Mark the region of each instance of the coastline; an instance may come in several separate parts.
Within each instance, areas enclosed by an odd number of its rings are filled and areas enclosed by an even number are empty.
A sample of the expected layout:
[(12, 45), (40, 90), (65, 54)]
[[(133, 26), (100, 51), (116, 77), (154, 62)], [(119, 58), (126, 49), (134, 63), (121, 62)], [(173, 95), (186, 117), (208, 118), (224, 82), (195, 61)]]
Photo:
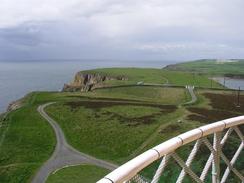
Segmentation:
[(5, 109), (5, 111), (1, 112), (0, 113), (0, 117), (5, 116), (5, 118), (7, 114), (22, 107), (24, 105), (25, 101), (29, 95), (33, 93), (34, 92), (29, 92), (31, 93), (28, 93), (22, 97), (9, 103)]

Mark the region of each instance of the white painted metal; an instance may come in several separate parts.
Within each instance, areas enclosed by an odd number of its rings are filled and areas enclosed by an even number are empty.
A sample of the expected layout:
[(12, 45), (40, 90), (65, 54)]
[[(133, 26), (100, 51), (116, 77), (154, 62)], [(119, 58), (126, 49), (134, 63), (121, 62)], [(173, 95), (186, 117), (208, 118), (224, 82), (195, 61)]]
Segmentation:
[(160, 164), (154, 176), (152, 181), (150, 182), (153, 183), (157, 183), (159, 180), (162, 173), (167, 165), (169, 159), (170, 157), (170, 153), (169, 155), (165, 155)]
[[(183, 168), (178, 179), (181, 183), (186, 173), (197, 182), (204, 182), (204, 181), (212, 163), (212, 178), (213, 182), (220, 182), (219, 171), (219, 164), (220, 158), (227, 164), (227, 168), (221, 180), (221, 183), (226, 182), (228, 176), (231, 170), (243, 183), (244, 181), (243, 175), (241, 175), (239, 171), (234, 168), (233, 165), (235, 163), (243, 148), (244, 140), (243, 134), (241, 132), (238, 127), (239, 126), (244, 124), (244, 116), (239, 116), (200, 127), (182, 134), (167, 141), (147, 151), (131, 160), (118, 168), (103, 178), (97, 183), (119, 183), (126, 182), (130, 180), (134, 177), (143, 169), (155, 161), (163, 157), (164, 157), (158, 169), (155, 174), (152, 182), (157, 182), (162, 174), (164, 169), (167, 164), (166, 157), (172, 156), (175, 161)], [(205, 144), (211, 152), (211, 154), (204, 168), (200, 177), (199, 177), (191, 170), (190, 165), (193, 160), (196, 153), (198, 149), (195, 145), (186, 162), (186, 164), (175, 152), (175, 150), (184, 145), (197, 140), (198, 143), (199, 139), (204, 142), (204, 146)], [(222, 152), (221, 149), (225, 143), (232, 131), (232, 127), (233, 128), (241, 140), (241, 144), (231, 161), (228, 160)], [(215, 136), (213, 145), (208, 141), (206, 137), (213, 134)], [(224, 137), (220, 140), (220, 134), (224, 129), (228, 129)]]
[[(212, 153), (209, 157), (207, 162), (201, 174), (200, 179), (204, 181), (210, 168), (213, 158), (213, 154)], [(228, 138), (231, 133), (232, 133), (233, 129), (234, 128), (229, 128), (225, 135), (222, 139), (220, 144), (222, 148), (223, 144), (224, 145)]]
[[(198, 139), (195, 144), (186, 162), (186, 164), (189, 168), (194, 158), (195, 157), (198, 150), (201, 144), (201, 139)], [(176, 182), (177, 183), (182, 183), (183, 180), (186, 174), (186, 172), (183, 168)]]
[(214, 133), (214, 142), (213, 146), (214, 150), (213, 154), (212, 169), (212, 183), (220, 183), (220, 149), (221, 151), (220, 146), (221, 148), (220, 141), (220, 137), (221, 139), (220, 134), (221, 136), (220, 132), (216, 132), (218, 133)]

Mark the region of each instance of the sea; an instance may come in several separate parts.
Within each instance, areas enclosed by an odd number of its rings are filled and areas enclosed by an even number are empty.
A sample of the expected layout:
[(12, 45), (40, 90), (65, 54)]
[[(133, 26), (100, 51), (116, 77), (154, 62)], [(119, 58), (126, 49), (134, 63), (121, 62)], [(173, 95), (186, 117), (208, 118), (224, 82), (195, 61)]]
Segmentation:
[(177, 63), (177, 61), (146, 61), (132, 60), (128, 61), (118, 60), (92, 60), (88, 59), (86, 60), (38, 60), (26, 61), (22, 60), (14, 61), (0, 61), (0, 113), (5, 112), (9, 103), (18, 99), (24, 96), (28, 93), (34, 91), (60, 91), (65, 83), (70, 82), (74, 76), (75, 73), (81, 70), (85, 70), (89, 69), (109, 67), (141, 67), (162, 68), (169, 64)]

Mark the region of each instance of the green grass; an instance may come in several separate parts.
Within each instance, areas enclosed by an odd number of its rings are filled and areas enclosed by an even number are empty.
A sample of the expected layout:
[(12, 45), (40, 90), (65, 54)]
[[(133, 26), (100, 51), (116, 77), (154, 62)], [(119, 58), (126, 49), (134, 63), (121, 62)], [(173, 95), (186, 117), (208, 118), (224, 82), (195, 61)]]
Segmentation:
[[(170, 84), (182, 86), (189, 85), (191, 85), (203, 87), (210, 87), (211, 85), (211, 80), (205, 75), (201, 75), (183, 72), (177, 71), (169, 71), (162, 69), (139, 68), (105, 68), (103, 69), (98, 69), (82, 71), (80, 72), (85, 73), (99, 73), (105, 75), (116, 76), (121, 75), (125, 76), (129, 79), (128, 80), (122, 81), (110, 80), (112, 81), (106, 81), (107, 84), (114, 85), (135, 84), (138, 82), (142, 81), (145, 83), (154, 83), (163, 84), (167, 83), (167, 79), (168, 80)], [(217, 83), (213, 81), (213, 87), (219, 87), (221, 86)]]
[[(129, 84), (130, 83), (136, 83), (140, 81), (148, 82), (161, 83), (165, 83), (165, 79), (161, 74), (161, 69), (142, 68), (104, 68), (102, 69), (98, 69), (82, 71), (80, 72), (85, 73), (98, 73), (106, 75), (114, 76), (123, 75), (121, 76), (126, 76), (128, 79), (128, 81), (122, 81), (124, 84), (124, 82)], [(113, 82), (117, 82), (115, 81), (110, 81)]]
[(153, 102), (167, 104), (173, 104), (177, 105), (178, 104), (183, 103), (187, 100), (186, 96), (188, 92), (183, 88), (174, 88), (152, 87), (138, 86), (135, 86), (131, 87), (124, 87), (116, 88), (98, 89), (91, 92), (85, 93), (84, 92), (83, 96), (87, 96), (101, 98), (112, 98), (123, 99), (136, 100), (140, 100), (149, 102)]
[(25, 182), (29, 181), (31, 177), (44, 161), (48, 159), (54, 149), (55, 140), (54, 135), (52, 130), (46, 121), (40, 117), (36, 110), (36, 106), (28, 106), (20, 109), (16, 111), (10, 113), (7, 118), (6, 124), (7, 126), (3, 142), (0, 146), (0, 182)]
[[(180, 106), (174, 111), (168, 111), (160, 108), (156, 105), (161, 104), (173, 105), (177, 106), (190, 98), (183, 88), (171, 88), (153, 87), (136, 86), (132, 87), (128, 87), (100, 89), (87, 93), (37, 92), (32, 93), (25, 98), (23, 107), (8, 114), (6, 120), (0, 119), (0, 139), (4, 139), (0, 145), (0, 182), (29, 182), (37, 170), (50, 156), (54, 149), (55, 141), (55, 137), (51, 127), (39, 114), (36, 109), (41, 104), (53, 101), (59, 102), (50, 106), (46, 110), (50, 116), (57, 120), (64, 132), (69, 143), (82, 152), (92, 155), (99, 158), (120, 164), (150, 148), (176, 135), (201, 125), (199, 122), (185, 120), (188, 112), (184, 106)], [(143, 80), (144, 82), (159, 83), (165, 82), (166, 77), (170, 83), (178, 85), (192, 84), (193, 85), (208, 86), (210, 81), (207, 76), (199, 75), (194, 75), (190, 73), (165, 71), (158, 69), (141, 69), (124, 68), (120, 69), (101, 69), (100, 71), (112, 74), (126, 74), (129, 78), (128, 82), (134, 82)], [(61, 170), (52, 176), (49, 181), (61, 181), (68, 177), (79, 178), (72, 175), (83, 176), (81, 171), (82, 167), (74, 167)], [(207, 107), (209, 101), (205, 98), (201, 96), (201, 92), (199, 92), (200, 99), (197, 104), (198, 107)], [(87, 175), (87, 182), (93, 178), (88, 172)], [(75, 103), (80, 104), (76, 106), (70, 105)], [(111, 98), (114, 100), (104, 99), (106, 98)], [(98, 169), (93, 171), (99, 173)], [(136, 100), (134, 101), (124, 101), (126, 100)], [(107, 107), (104, 103), (108, 102)], [(121, 99), (120, 103), (116, 101)], [(117, 102), (116, 106), (113, 102)], [(182, 121), (180, 124), (178, 120)], [(85, 98), (89, 97), (94, 99)]]
[[(70, 93), (46, 92), (34, 92), (29, 94), (22, 100), (23, 104), (23, 107), (15, 111), (10, 112), (6, 116), (4, 120), (2, 115), (0, 121), (0, 182), (3, 183), (30, 182), (32, 177), (38, 169), (51, 155), (54, 149), (56, 141), (54, 132), (46, 120), (43, 119), (37, 111), (38, 105), (51, 101), (65, 100), (70, 98), (65, 98)], [(72, 93), (73, 96), (77, 94)]]
[(128, 107), (122, 106), (112, 106), (114, 107), (103, 108), (101, 112), (103, 113), (110, 112), (108, 113), (113, 113), (119, 115), (120, 115), (126, 118), (136, 118), (151, 115), (155, 115), (159, 113), (160, 113), (160, 109), (155, 107), (151, 107), (137, 106), (130, 105), (128, 111)]
[(200, 60), (182, 63), (177, 64), (166, 68), (166, 69), (171, 70), (186, 71), (202, 73), (205, 73), (217, 75), (229, 74), (238, 75), (243, 75), (244, 73), (244, 60), (231, 60), (235, 62), (217, 62), (217, 60), (213, 60), (209, 59), (210, 60)]
[[(55, 137), (51, 127), (39, 114), (36, 109), (40, 104), (58, 100), (58, 104), (50, 106), (48, 110), (59, 123), (64, 131), (69, 142), (81, 151), (95, 156), (99, 158), (119, 163), (125, 162), (132, 153), (161, 125), (168, 122), (179, 114), (174, 112), (170, 114), (159, 115), (160, 111), (157, 107), (148, 106), (126, 105), (105, 107), (100, 110), (95, 110), (83, 107), (76, 109), (72, 109), (66, 105), (61, 105), (69, 101), (78, 101), (82, 95), (78, 93), (44, 92), (33, 92), (27, 96), (23, 102), (25, 106), (8, 114), (6, 120), (1, 121), (1, 126), (0, 137), (5, 136), (2, 144), (0, 147), (0, 182), (29, 182), (37, 170), (51, 155), (55, 144)], [(125, 121), (121, 117), (132, 120), (146, 116), (157, 116), (150, 118), (150, 124), (141, 124), (133, 126), (135, 123), (130, 126), (130, 121)], [(152, 103), (154, 97), (150, 98), (149, 88), (144, 88), (147, 90), (141, 97), (145, 97)], [(178, 98), (184, 101), (185, 94), (183, 90), (179, 92), (183, 95)], [(138, 101), (139, 97), (134, 99)], [(126, 93), (130, 96), (130, 92)], [(175, 102), (180, 104), (180, 101)], [(158, 87), (155, 91), (159, 90)]]
[[(163, 123), (167, 123), (169, 116), (166, 114), (148, 119), (150, 120), (149, 125), (134, 121), (136, 117), (144, 117), (158, 113), (158, 108), (127, 105), (121, 105), (109, 107), (105, 107), (98, 109), (93, 109), (82, 107), (73, 110), (67, 105), (59, 103), (48, 107), (47, 110), (48, 114), (58, 121), (61, 127), (64, 131), (69, 143), (79, 150), (99, 158), (115, 162), (120, 163), (121, 159), (125, 159), (145, 141), (157, 128), (157, 127)], [(137, 112), (134, 114), (130, 113), (131, 109)], [(138, 121), (143, 121), (143, 119), (138, 119)]]
[(77, 165), (79, 166), (75, 166), (64, 168), (50, 175), (47, 180), (46, 183), (68, 183), (66, 182), (73, 183), (93, 183), (97, 181), (107, 174), (109, 171), (105, 169), (98, 167), (90, 165)]

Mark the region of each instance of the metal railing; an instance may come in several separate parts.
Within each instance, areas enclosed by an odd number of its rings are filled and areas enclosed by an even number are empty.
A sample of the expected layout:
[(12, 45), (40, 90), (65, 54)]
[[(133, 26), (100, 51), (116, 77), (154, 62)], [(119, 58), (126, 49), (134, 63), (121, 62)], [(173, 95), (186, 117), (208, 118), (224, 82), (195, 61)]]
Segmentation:
[[(235, 178), (235, 181), (244, 183), (244, 175), (234, 166), (244, 147), (244, 137), (242, 132), (244, 125), (244, 116), (237, 117), (224, 120), (200, 127), (189, 131), (171, 139), (147, 151), (124, 164), (97, 182), (98, 183), (110, 183), (133, 182), (144, 183), (148, 182), (157, 183), (163, 175), (165, 170), (171, 160), (174, 160), (181, 169), (175, 182), (181, 183), (187, 175), (192, 181), (190, 182), (196, 182), (201, 183), (206, 182), (206, 178), (210, 171), (210, 182), (217, 183), (226, 183), (231, 172)], [(210, 152), (206, 162), (201, 172), (197, 174), (191, 166), (199, 150), (203, 145)], [(238, 147), (232, 158), (229, 160), (223, 151), (223, 147), (229, 138), (238, 140)], [(161, 160), (158, 167), (151, 177), (150, 181), (140, 174), (145, 168), (157, 161), (157, 160)], [(194, 143), (194, 146), (185, 161), (176, 152), (180, 147), (188, 145)], [(225, 164), (226, 168), (222, 168), (223, 163)]]

